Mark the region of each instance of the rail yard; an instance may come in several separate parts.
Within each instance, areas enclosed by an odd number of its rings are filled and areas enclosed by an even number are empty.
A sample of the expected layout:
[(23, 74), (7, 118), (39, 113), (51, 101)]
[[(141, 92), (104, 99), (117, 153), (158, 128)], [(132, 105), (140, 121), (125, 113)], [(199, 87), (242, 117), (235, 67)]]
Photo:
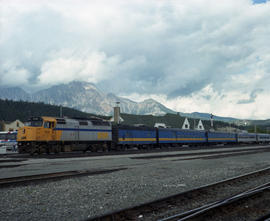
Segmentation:
[[(125, 220), (170, 220), (174, 216), (191, 211), (200, 207), (224, 200), (243, 192), (251, 190), (269, 182), (270, 173), (269, 169), (270, 145), (262, 145), (222, 146), (218, 145), (194, 149), (188, 147), (176, 148), (169, 148), (161, 151), (154, 151), (146, 153), (135, 151), (116, 153), (89, 153), (85, 155), (81, 153), (62, 153), (48, 155), (44, 154), (32, 156), (25, 154), (8, 154), (0, 156), (0, 220)], [(248, 213), (240, 211), (245, 208), (251, 208), (249, 201), (256, 202), (245, 198), (233, 206), (237, 211), (230, 209), (221, 209), (202, 214), (198, 217), (193, 216), (192, 220), (199, 220), (203, 215), (209, 220), (222, 220), (222, 217), (230, 217), (234, 220), (254, 220), (254, 217), (261, 218), (269, 213), (269, 210), (257, 202), (257, 210), (250, 209)], [(258, 200), (267, 200), (267, 192), (254, 197)], [(236, 181), (243, 174), (246, 178)], [(227, 179), (226, 183), (217, 184)], [(210, 184), (216, 184), (215, 188)], [(233, 178), (234, 181), (227, 181)]]
[(270, 0), (250, 0), (142, 1), (133, 0), (63, 1), (5, 0), (0, 3), (0, 192), (0, 221), (179, 221), (270, 221), (270, 46), (269, 42), (270, 26)]

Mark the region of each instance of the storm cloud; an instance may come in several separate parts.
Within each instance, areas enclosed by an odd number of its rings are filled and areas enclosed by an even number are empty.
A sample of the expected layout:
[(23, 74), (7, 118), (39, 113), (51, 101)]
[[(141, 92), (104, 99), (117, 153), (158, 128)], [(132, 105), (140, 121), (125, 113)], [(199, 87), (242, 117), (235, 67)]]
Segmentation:
[(60, 1), (16, 1), (2, 2), (0, 21), (1, 26), (0, 43), (0, 86), (20, 86), (30, 91), (37, 90), (61, 83), (68, 83), (74, 80), (93, 82), (106, 91), (132, 98), (133, 95), (165, 97), (164, 102), (182, 112), (182, 108), (171, 104), (178, 99), (194, 99), (195, 95), (206, 97), (205, 102), (213, 102), (213, 94), (201, 94), (206, 88), (210, 88), (214, 94), (218, 94), (221, 102), (232, 94), (237, 94), (238, 101), (232, 98), (227, 102), (234, 101), (231, 105), (244, 104), (246, 94), (250, 94), (260, 88), (264, 91), (250, 98), (255, 102), (259, 95), (269, 93), (270, 47), (268, 43), (270, 34), (270, 2), (254, 2), (250, 0), (231, 0), (217, 1), (209, 0), (171, 1), (151, 0), (147, 1), (133, 0), (129, 1), (119, 0), (113, 2), (104, 0), (98, 1), (90, 1), (80, 0), (75, 2), (70, 0)]

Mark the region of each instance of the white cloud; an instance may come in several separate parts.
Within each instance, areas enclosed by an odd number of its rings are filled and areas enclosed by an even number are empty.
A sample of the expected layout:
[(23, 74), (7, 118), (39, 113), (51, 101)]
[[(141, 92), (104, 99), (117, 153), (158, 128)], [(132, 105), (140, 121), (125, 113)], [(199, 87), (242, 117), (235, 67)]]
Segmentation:
[[(198, 112), (208, 113), (212, 113), (218, 116), (233, 117), (241, 119), (246, 119), (250, 118), (255, 119), (264, 119), (269, 118), (268, 112), (270, 105), (269, 94), (269, 90), (268, 92), (261, 90), (254, 91), (250, 94), (235, 90), (231, 91), (224, 91), (221, 93), (213, 89), (212, 85), (208, 85), (199, 91), (191, 94), (190, 96), (180, 97), (170, 99), (166, 96), (161, 94), (142, 94), (134, 93), (128, 96), (123, 96), (135, 101), (140, 102), (146, 99), (151, 98), (156, 100), (160, 102), (169, 108), (175, 111), (187, 113)], [(238, 102), (242, 100), (246, 100), (247, 102), (240, 104)], [(255, 92), (257, 94), (254, 96)]]
[[(75, 1), (67, 0), (62, 1), (44, 0), (40, 1), (28, 0), (22, 1), (15, 0), (1, 2), (0, 63), (10, 62), (15, 65), (8, 70), (0, 67), (1, 80), (0, 85), (20, 85), (24, 84), (29, 88), (36, 88), (78, 80), (90, 81), (97, 84), (108, 91), (132, 97), (135, 93), (141, 96), (156, 96), (170, 106), (179, 110), (194, 111), (210, 111), (214, 106), (218, 113), (232, 114), (235, 104), (241, 115), (256, 117), (255, 113), (262, 116), (261, 112), (255, 110), (261, 99), (269, 93), (270, 75), (270, 47), (268, 43), (270, 34), (270, 2), (254, 5), (251, 0), (225, 0), (221, 1), (205, 0), (173, 1), (151, 0), (147, 1), (137, 0), (119, 0), (115, 1), (101, 0), (88, 1), (84, 0)], [(247, 100), (252, 92), (258, 90), (262, 90), (255, 99), (255, 103), (236, 105), (239, 100)], [(22, 82), (15, 80), (9, 81), (6, 73), (16, 73), (26, 76)], [(213, 94), (210, 100), (206, 99), (207, 89), (210, 85)], [(185, 104), (181, 108), (176, 104), (180, 101)], [(248, 109), (248, 105), (254, 107)]]
[[(251, 94), (240, 91), (235, 90), (229, 91), (224, 91), (221, 93), (214, 90), (210, 84), (200, 91), (192, 94), (191, 96), (185, 97), (181, 97), (164, 102), (167, 106), (173, 109), (177, 110), (181, 112), (193, 112), (197, 111), (209, 113), (213, 113), (214, 115), (223, 116), (234, 117), (242, 119), (250, 118), (257, 119), (263, 119), (269, 117), (268, 111), (270, 104), (269, 96), (269, 92), (259, 90), (253, 101), (251, 100), (252, 92)], [(239, 100), (250, 100), (250, 102), (239, 104)]]
[(108, 59), (104, 53), (97, 53), (87, 54), (86, 56), (68, 55), (61, 56), (62, 52), (60, 53), (56, 53), (53, 58), (43, 63), (41, 69), (41, 73), (38, 77), (39, 81), (42, 85), (47, 84), (51, 85), (53, 84), (66, 83), (70, 82), (74, 80), (81, 80), (83, 79), (95, 83), (106, 77), (106, 71), (103, 65), (105, 62), (112, 63), (116, 60), (114, 58)]
[(28, 78), (30, 77), (30, 73), (26, 69), (19, 67), (18, 67), (10, 62), (5, 62), (7, 63), (2, 64), (2, 72), (3, 72), (0, 76), (0, 85), (9, 86), (17, 86), (17, 85), (19, 81), (22, 85), (28, 83)]

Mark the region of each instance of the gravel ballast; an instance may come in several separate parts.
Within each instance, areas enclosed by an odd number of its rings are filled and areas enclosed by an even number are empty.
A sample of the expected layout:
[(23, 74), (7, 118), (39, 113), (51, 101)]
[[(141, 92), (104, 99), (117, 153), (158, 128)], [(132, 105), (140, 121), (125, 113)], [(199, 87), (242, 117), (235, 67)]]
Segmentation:
[[(262, 169), (270, 166), (269, 161), (270, 152), (248, 155), (227, 157), (215, 159), (203, 159), (176, 161), (170, 158), (154, 159), (130, 159), (130, 156), (123, 157), (99, 158), (73, 162), (72, 160), (65, 161), (71, 163), (65, 167), (89, 169), (112, 169), (124, 167), (129, 169), (113, 172), (113, 173), (90, 176), (71, 178), (59, 181), (47, 181), (43, 183), (12, 187), (0, 189), (0, 220), (82, 220), (123, 208), (129, 207), (171, 195), (225, 179), (260, 169)], [(46, 161), (35, 167), (32, 165), (33, 169), (48, 166), (51, 161)], [(31, 170), (31, 164), (20, 167), (20, 171), (24, 169)], [(7, 168), (5, 174), (9, 170), (15, 174), (17, 168)], [(54, 162), (56, 169), (60, 164), (59, 162)]]

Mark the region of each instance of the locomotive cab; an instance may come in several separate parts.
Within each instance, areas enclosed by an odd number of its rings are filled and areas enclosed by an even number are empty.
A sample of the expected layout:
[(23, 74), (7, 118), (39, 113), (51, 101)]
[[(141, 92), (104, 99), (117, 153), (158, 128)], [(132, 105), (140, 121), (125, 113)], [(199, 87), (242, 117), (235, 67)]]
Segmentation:
[(56, 125), (56, 120), (52, 118), (49, 118), (45, 117), (43, 123), (43, 137), (40, 138), (44, 140), (45, 141), (55, 141), (56, 139), (56, 131), (54, 129)]

